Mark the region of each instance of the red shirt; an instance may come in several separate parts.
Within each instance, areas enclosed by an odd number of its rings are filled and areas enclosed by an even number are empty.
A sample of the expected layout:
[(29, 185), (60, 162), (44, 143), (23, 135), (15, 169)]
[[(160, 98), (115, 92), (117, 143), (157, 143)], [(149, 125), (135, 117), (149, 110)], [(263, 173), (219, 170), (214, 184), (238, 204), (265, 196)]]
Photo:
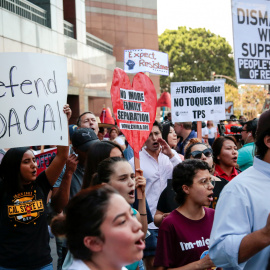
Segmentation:
[(227, 180), (230, 181), (236, 176), (238, 175), (238, 173), (235, 167), (233, 167), (233, 170), (230, 176), (227, 175), (217, 163), (215, 166), (215, 169), (214, 176), (217, 176)]

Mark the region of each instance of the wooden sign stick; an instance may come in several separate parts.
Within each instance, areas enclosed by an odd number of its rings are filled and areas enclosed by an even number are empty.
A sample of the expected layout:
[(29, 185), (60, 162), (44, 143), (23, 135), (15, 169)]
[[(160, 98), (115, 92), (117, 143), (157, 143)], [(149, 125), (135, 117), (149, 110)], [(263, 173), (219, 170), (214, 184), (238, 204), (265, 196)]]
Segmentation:
[(197, 121), (197, 138), (201, 140), (202, 140), (202, 122), (201, 121)]
[[(134, 155), (135, 175), (136, 177), (142, 175), (136, 170), (139, 169), (140, 169), (140, 159)], [(142, 199), (142, 192), (141, 188), (137, 188), (137, 199)], [(139, 152), (138, 155), (139, 157)]]

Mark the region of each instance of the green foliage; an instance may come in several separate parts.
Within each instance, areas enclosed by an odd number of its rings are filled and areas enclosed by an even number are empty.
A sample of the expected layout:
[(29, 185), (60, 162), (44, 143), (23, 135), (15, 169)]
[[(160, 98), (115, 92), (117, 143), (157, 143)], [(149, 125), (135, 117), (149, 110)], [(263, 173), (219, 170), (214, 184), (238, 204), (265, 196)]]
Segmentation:
[(241, 116), (241, 111), (245, 117), (250, 120), (251, 120), (256, 117), (257, 117), (257, 115), (262, 113), (262, 110), (264, 102), (267, 97), (267, 92), (262, 85), (241, 85), (238, 89), (230, 85), (226, 84), (225, 85), (225, 98), (226, 102), (229, 101), (233, 101), (234, 103), (234, 113), (237, 117)]
[[(169, 76), (161, 76), (160, 79), (161, 92), (170, 90), (170, 82), (197, 81), (206, 81), (210, 80), (211, 71), (215, 71), (215, 73), (231, 77), (235, 77), (234, 68), (234, 60), (228, 55), (232, 53), (232, 49), (226, 39), (216, 35), (202, 28), (193, 29), (184, 27), (178, 27), (178, 30), (165, 30), (159, 37), (159, 50), (168, 53), (169, 57), (169, 73), (173, 72), (173, 77)], [(227, 83), (231, 83), (228, 80)]]

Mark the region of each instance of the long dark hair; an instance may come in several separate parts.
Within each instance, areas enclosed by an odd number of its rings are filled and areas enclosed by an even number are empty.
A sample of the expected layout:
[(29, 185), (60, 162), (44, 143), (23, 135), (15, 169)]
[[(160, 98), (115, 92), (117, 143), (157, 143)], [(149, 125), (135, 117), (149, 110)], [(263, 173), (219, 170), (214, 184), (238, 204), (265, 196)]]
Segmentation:
[(60, 234), (64, 233), (66, 234), (68, 246), (70, 251), (76, 259), (86, 260), (89, 261), (94, 253), (84, 245), (84, 237), (89, 236), (94, 236), (98, 237), (103, 241), (105, 240), (100, 228), (106, 216), (106, 214), (112, 195), (119, 193), (117, 191), (108, 185), (99, 186), (88, 188), (81, 191), (74, 197), (69, 202), (66, 208), (66, 215), (63, 217), (56, 217), (52, 222), (51, 227), (54, 234), (58, 234), (58, 229), (61, 228)]
[(114, 167), (116, 163), (121, 162), (128, 162), (125, 158), (115, 157), (109, 157), (111, 158), (106, 158), (106, 159), (100, 162), (97, 168), (97, 173), (93, 174), (92, 185), (98, 185), (104, 183), (109, 183), (110, 181), (111, 176), (114, 172)]
[(221, 137), (216, 138), (212, 146), (213, 154), (213, 159), (215, 164), (219, 164), (221, 162), (218, 160), (218, 156), (220, 155), (223, 144), (226, 140), (230, 140), (231, 141), (237, 146), (237, 143), (234, 137), (230, 136), (219, 136)]
[(123, 153), (119, 145), (110, 141), (101, 141), (99, 142), (94, 143), (96, 144), (91, 145), (88, 151), (86, 161), (85, 171), (83, 180), (82, 189), (87, 188), (91, 185), (91, 181), (93, 176), (97, 171), (98, 164), (103, 160), (109, 157), (111, 152), (113, 148), (118, 148), (122, 154), (123, 156)]
[(24, 153), (31, 149), (28, 147), (19, 147), (17, 148), (11, 148), (7, 151), (2, 160), (0, 167), (0, 177), (4, 183), (4, 187), (7, 191), (11, 192), (15, 192), (22, 191), (23, 189), (21, 178), (20, 169), (21, 163)]

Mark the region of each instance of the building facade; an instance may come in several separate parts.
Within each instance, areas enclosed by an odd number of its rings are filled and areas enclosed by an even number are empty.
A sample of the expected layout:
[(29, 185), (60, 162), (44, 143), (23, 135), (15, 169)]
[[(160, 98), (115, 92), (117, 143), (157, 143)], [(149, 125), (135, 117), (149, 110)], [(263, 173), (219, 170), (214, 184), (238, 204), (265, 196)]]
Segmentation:
[[(112, 108), (110, 96), (110, 90), (114, 67), (123, 68), (124, 50), (144, 48), (158, 50), (157, 19), (157, 0), (151, 0), (65, 0), (0, 0), (0, 52), (27, 52), (44, 53), (60, 55), (67, 58), (67, 67), (69, 87), (68, 92), (68, 102), (73, 110), (73, 124), (80, 113), (89, 110), (93, 111), (96, 115), (100, 115), (103, 106)], [(157, 93), (159, 93), (159, 76), (150, 76), (155, 86)]]

